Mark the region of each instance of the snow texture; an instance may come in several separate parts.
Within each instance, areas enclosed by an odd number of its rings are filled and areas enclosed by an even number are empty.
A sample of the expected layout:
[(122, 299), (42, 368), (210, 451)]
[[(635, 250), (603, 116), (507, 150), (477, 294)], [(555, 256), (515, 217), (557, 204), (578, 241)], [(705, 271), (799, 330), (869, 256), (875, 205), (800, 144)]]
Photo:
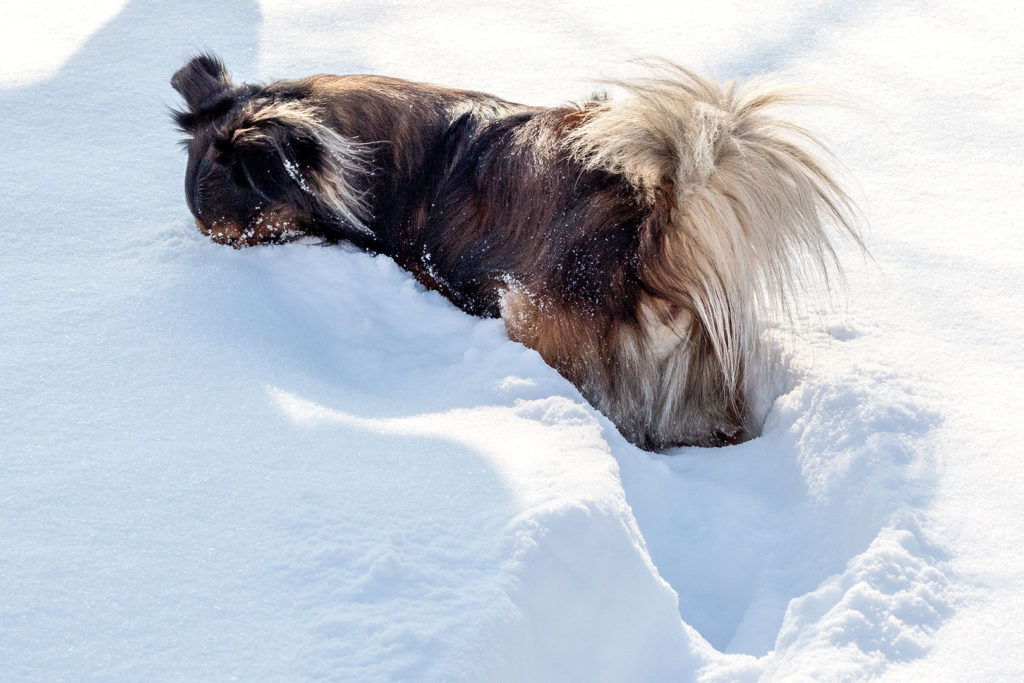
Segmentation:
[[(581, 2), (455, 3), (289, 1), (72, 3), (56, 1), (5, 6), (0, 67), (0, 217), (0, 678), (7, 680), (329, 679), (336, 680), (1019, 680), (1024, 677), (1024, 527), (1018, 408), (1024, 398), (1024, 282), (1021, 12), (1010, 2), (793, 2), (784, 8), (743, 0), (714, 3)], [(599, 88), (584, 79), (637, 74), (629, 58), (657, 54), (721, 79), (773, 71), (841, 93), (854, 106), (791, 113), (831, 142), (865, 212), (870, 259), (846, 243), (847, 285), (843, 291), (810, 295), (792, 326), (773, 330), (780, 390), (762, 436), (743, 445), (652, 455), (633, 448), (535, 353), (508, 340), (499, 321), (469, 318), (381, 257), (301, 243), (237, 251), (212, 244), (193, 228), (181, 191), (185, 160), (166, 110), (177, 103), (168, 78), (194, 51), (219, 51), (239, 81), (324, 73), (371, 72), (487, 91), (518, 101), (553, 105)]]

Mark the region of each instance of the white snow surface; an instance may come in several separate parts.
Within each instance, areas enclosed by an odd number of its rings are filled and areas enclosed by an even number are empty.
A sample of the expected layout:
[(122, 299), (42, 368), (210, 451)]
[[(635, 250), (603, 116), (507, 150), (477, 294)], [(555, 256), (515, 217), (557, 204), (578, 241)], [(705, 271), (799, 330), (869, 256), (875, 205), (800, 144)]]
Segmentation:
[[(1024, 676), (1024, 487), (1019, 409), (1024, 397), (1024, 135), (1024, 50), (1019, 46), (1024, 17), (1016, 3), (895, 2), (675, 2), (456, 3), (283, 1), (8, 3), (2, 17), (0, 204), (0, 680), (472, 680), (476, 681), (1021, 680)], [(508, 340), (499, 321), (474, 319), (422, 288), (391, 262), (347, 249), (300, 244), (236, 251), (210, 243), (193, 228), (182, 192), (185, 159), (166, 111), (178, 103), (168, 78), (190, 55), (205, 48), (222, 54), (237, 80), (259, 81), (317, 73), (377, 73), (493, 92), (516, 101), (555, 105), (601, 89), (588, 80), (640, 73), (631, 58), (658, 54), (720, 79), (773, 72), (841, 94), (852, 107), (791, 112), (830, 142), (864, 211), (869, 259), (845, 243), (846, 287), (830, 296), (811, 294), (790, 329), (776, 329), (781, 390), (760, 437), (742, 445), (653, 455), (632, 447), (534, 352)]]

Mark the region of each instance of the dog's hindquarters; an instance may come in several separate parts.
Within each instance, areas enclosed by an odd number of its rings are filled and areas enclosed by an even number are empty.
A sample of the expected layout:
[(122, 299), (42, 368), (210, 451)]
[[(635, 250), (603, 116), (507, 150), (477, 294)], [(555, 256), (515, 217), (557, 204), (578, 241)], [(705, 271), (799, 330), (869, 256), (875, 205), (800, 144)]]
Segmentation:
[(740, 441), (756, 434), (771, 400), (762, 331), (767, 317), (786, 310), (797, 288), (812, 277), (824, 275), (836, 264), (828, 227), (834, 223), (857, 238), (851, 217), (852, 204), (811, 149), (821, 146), (808, 132), (765, 113), (770, 106), (798, 103), (809, 99), (795, 90), (755, 81), (740, 89), (714, 84), (676, 67), (668, 67), (670, 78), (622, 82), (632, 98), (598, 103), (566, 138), (571, 154), (584, 168), (622, 174), (653, 208), (639, 238), (640, 278), (644, 286), (635, 323), (621, 323), (606, 334), (606, 348), (579, 385), (602, 410), (637, 444), (658, 449), (682, 444), (715, 445)]

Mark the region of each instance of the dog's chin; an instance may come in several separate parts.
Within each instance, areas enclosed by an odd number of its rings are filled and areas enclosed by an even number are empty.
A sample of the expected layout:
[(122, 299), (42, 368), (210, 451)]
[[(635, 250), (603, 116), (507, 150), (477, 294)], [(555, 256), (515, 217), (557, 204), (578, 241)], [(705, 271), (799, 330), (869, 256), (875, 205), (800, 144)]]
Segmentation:
[(197, 218), (195, 222), (199, 231), (217, 243), (237, 248), (256, 246), (262, 244), (280, 244), (295, 241), (305, 235), (298, 222), (289, 212), (275, 211), (265, 211), (257, 214), (244, 224), (224, 219), (216, 220), (208, 224)]

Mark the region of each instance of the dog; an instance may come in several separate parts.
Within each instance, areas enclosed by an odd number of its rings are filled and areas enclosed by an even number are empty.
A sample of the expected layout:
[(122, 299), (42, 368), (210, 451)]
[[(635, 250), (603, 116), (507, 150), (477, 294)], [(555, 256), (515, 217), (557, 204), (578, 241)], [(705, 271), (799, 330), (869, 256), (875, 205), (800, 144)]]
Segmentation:
[(834, 235), (845, 232), (857, 239), (853, 204), (821, 159), (822, 148), (810, 133), (769, 113), (772, 107), (803, 102), (799, 91), (765, 81), (719, 85), (668, 62), (653, 64), (651, 77), (615, 83), (630, 95), (622, 100), (597, 95), (579, 105), (540, 107), (516, 104), (488, 94), (371, 75), (321, 75), (260, 85), (234, 83), (219, 58), (206, 53), (189, 60), (170, 80), (187, 105), (172, 114), (187, 147), (186, 200), (199, 230), (217, 242), (238, 247), (312, 237), (327, 243), (348, 242), (363, 250), (389, 256), (422, 283), (471, 315), (503, 318), (509, 337), (535, 350), (639, 448), (658, 451), (678, 446), (722, 446), (756, 437), (771, 401), (764, 323), (796, 294), (807, 273), (835, 270)]

